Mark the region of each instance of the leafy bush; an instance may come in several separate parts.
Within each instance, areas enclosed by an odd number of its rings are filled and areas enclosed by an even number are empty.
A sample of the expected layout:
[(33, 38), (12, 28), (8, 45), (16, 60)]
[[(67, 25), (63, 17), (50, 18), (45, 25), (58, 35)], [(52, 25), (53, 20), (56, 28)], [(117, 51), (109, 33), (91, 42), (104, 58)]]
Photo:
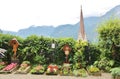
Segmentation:
[(85, 61), (87, 61), (87, 65), (93, 65), (94, 62), (100, 58), (101, 51), (100, 50), (100, 49), (97, 44), (88, 43), (88, 45), (85, 49), (85, 54), (84, 52), (85, 57)]
[(34, 67), (33, 68), (30, 72), (32, 74), (42, 74), (46, 71), (45, 70), (44, 66), (40, 65), (38, 65)]
[(91, 66), (88, 67), (88, 71), (91, 73), (95, 73), (100, 71), (99, 68), (96, 67), (91, 65)]
[(102, 54), (102, 57), (106, 57), (110, 59), (114, 59), (115, 61), (114, 67), (115, 66), (119, 66), (120, 64), (120, 19), (116, 18), (111, 18), (113, 19), (110, 19), (101, 23), (99, 26), (98, 30), (99, 40), (99, 46), (101, 50)]
[(64, 76), (72, 75), (71, 64), (65, 63), (64, 63), (60, 70), (60, 75), (66, 75)]
[(116, 76), (120, 76), (120, 67), (115, 67), (117, 68), (113, 68), (110, 70), (113, 77), (114, 79)]
[(84, 69), (76, 69), (78, 70), (73, 70), (73, 75), (77, 76), (86, 77), (87, 75), (86, 70)]
[(94, 65), (101, 69), (102, 70), (107, 71), (105, 72), (109, 72), (111, 68), (112, 68), (114, 64), (114, 60), (111, 60), (105, 57), (100, 60), (98, 61), (95, 61)]

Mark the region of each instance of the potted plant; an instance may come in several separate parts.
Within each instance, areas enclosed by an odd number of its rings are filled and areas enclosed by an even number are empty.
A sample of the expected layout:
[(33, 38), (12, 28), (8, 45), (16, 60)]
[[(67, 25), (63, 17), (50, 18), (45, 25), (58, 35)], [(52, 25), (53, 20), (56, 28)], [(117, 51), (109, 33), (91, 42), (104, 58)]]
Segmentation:
[(120, 67), (115, 67), (117, 68), (113, 68), (110, 70), (113, 77), (113, 79), (120, 79)]
[(21, 65), (20, 64), (20, 68), (15, 72), (18, 73), (25, 74), (29, 72), (31, 65), (30, 67), (30, 62), (28, 61), (23, 61)]
[(57, 75), (58, 73), (58, 66), (54, 64), (50, 64), (47, 68), (46, 74), (49, 75)]
[(100, 69), (94, 66), (90, 66), (88, 67), (87, 68), (88, 74), (91, 75), (97, 76), (101, 76), (101, 71), (99, 70)]
[(36, 65), (38, 66), (34, 66), (32, 70), (29, 72), (32, 74), (44, 74), (45, 70), (45, 68), (41, 65)]

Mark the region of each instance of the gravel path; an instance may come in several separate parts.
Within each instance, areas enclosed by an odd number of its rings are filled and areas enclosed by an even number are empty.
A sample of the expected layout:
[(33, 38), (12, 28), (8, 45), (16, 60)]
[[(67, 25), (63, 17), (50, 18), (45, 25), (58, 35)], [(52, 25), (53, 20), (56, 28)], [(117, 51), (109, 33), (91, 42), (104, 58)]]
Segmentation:
[(84, 78), (82, 77), (66, 76), (58, 76), (60, 75), (54, 76), (40, 75), (36, 75), (26, 74), (0, 74), (0, 79), (112, 79), (111, 75), (108, 73), (102, 73), (102, 76), (88, 76)]

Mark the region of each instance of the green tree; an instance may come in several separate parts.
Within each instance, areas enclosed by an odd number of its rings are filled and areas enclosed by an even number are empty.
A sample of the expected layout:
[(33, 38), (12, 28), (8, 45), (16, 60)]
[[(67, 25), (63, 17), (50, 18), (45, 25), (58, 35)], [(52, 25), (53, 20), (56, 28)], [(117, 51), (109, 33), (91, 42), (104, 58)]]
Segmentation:
[(118, 64), (120, 64), (120, 19), (116, 18), (112, 18), (112, 19), (107, 20), (104, 22), (102, 22), (99, 26), (98, 30), (99, 40), (99, 45), (102, 50), (102, 54), (101, 57), (104, 57), (105, 56), (111, 59), (116, 60), (114, 61)]

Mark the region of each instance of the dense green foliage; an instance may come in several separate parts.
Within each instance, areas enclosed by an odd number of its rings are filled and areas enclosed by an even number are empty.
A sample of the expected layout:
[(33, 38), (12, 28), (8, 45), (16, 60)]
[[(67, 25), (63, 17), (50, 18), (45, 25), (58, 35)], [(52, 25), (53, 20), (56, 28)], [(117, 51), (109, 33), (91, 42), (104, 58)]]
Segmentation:
[(90, 43), (89, 43), (85, 41), (81, 41), (78, 43), (76, 43), (75, 47), (76, 51), (74, 57), (74, 61), (75, 63), (73, 67), (75, 69), (79, 69), (87, 66), (88, 65), (92, 65), (95, 61), (99, 59), (101, 53), (97, 45)]
[[(75, 64), (73, 67), (75, 68), (73, 69), (77, 69), (80, 67), (86, 67), (85, 66), (86, 62), (85, 59), (84, 61), (85, 57), (84, 53), (87, 53), (83, 51), (85, 51), (85, 46), (88, 46), (88, 43), (85, 41), (78, 41), (80, 42), (76, 43), (75, 47), (76, 51), (74, 56), (74, 60)], [(78, 65), (79, 67), (78, 66), (77, 68), (77, 63)]]
[[(54, 63), (60, 65), (64, 63), (65, 61), (65, 54), (63, 50), (63, 46), (67, 44), (69, 45), (72, 50), (71, 50), (69, 55), (68, 56), (69, 62), (72, 63), (80, 63), (85, 66), (88, 61), (87, 62), (87, 58), (86, 60), (88, 54), (86, 54), (90, 51), (91, 58), (92, 56), (93, 54), (95, 54), (95, 57), (99, 56), (96, 51), (94, 51), (99, 49), (96, 49), (96, 46), (90, 44), (89, 47), (87, 42), (84, 43), (84, 41), (80, 43), (76, 42), (74, 39), (70, 38), (64, 38), (58, 39), (48, 38), (41, 36), (32, 35), (28, 37), (25, 39), (19, 38), (21, 37), (14, 36), (7, 34), (0, 34), (0, 47), (5, 49), (7, 50), (6, 57), (2, 60), (10, 62), (11, 61), (11, 57), (13, 56), (12, 48), (9, 44), (9, 41), (15, 37), (19, 42), (20, 45), (19, 45), (17, 53), (17, 56), (20, 60), (20, 62), (25, 61), (29, 61), (33, 64), (47, 64)], [(51, 44), (52, 44), (54, 39), (55, 43), (55, 48), (51, 48)], [(92, 60), (88, 62), (93, 62), (97, 59), (95, 58), (96, 59), (92, 58), (94, 59), (90, 58), (92, 59)], [(86, 48), (88, 47), (89, 49)]]
[(76, 44), (75, 40), (71, 39), (72, 38), (60, 39), (55, 39), (55, 46), (56, 46), (55, 48), (51, 48), (51, 46), (53, 39), (51, 38), (46, 38), (42, 36), (41, 37), (33, 35), (28, 37), (25, 39), (19, 38), (21, 37), (14, 36), (7, 34), (0, 34), (0, 47), (6, 49), (7, 51), (6, 56), (3, 60), (10, 62), (11, 60), (12, 54), (13, 56), (12, 48), (9, 44), (10, 40), (12, 40), (14, 37), (18, 39), (16, 40), (18, 40), (20, 44), (17, 52), (17, 55), (20, 60), (20, 62), (25, 61), (23, 60), (27, 60), (34, 64), (34, 63), (37, 64), (47, 64), (51, 63), (62, 64), (65, 60), (65, 55), (63, 49), (62, 49), (65, 44), (68, 44), (71, 48), (72, 49), (69, 55), (69, 60), (72, 64), (73, 60), (73, 56), (75, 52), (74, 48), (75, 42)]
[(113, 68), (110, 70), (113, 77), (115, 79), (115, 77), (120, 76), (120, 67), (117, 67)]
[(98, 67), (99, 68), (101, 68), (99, 69), (107, 72), (109, 72), (111, 68), (112, 68), (114, 64), (114, 60), (110, 60), (109, 58), (105, 57), (101, 58), (100, 60), (96, 61), (95, 61), (94, 65)]
[(100, 57), (101, 59), (105, 57), (106, 57), (110, 60), (114, 60), (115, 61), (114, 66), (119, 66), (120, 64), (120, 19), (113, 18), (104, 22), (99, 25), (101, 27), (98, 28), (99, 40), (99, 47), (102, 53)]

